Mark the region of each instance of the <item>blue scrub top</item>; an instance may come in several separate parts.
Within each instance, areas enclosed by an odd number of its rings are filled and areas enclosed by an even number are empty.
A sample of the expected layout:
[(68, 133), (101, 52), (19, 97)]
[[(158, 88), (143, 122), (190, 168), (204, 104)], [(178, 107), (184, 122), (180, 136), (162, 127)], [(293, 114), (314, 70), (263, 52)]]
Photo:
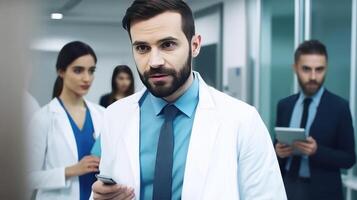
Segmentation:
[[(91, 150), (95, 142), (94, 135), (93, 137), (94, 129), (93, 124), (90, 112), (87, 106), (86, 107), (85, 121), (82, 130), (78, 128), (77, 124), (74, 121), (65, 107), (62, 101), (58, 98), (59, 101), (66, 112), (72, 128), (75, 138), (77, 147), (78, 157), (79, 162), (84, 156), (91, 155)], [(88, 200), (90, 196), (91, 192), (91, 188), (92, 184), (96, 181), (95, 174), (96, 173), (89, 173), (78, 177), (80, 178), (79, 179), (80, 191), (80, 200)]]

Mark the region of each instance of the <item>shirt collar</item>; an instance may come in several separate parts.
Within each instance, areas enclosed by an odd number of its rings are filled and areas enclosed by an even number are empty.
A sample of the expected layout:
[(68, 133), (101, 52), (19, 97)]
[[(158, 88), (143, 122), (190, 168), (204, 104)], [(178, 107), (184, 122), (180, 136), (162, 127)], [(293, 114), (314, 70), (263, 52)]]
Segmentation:
[[(322, 85), (321, 87), (318, 91), (318, 92), (314, 94), (314, 95), (310, 97), (312, 99), (312, 103), (316, 105), (318, 105), (325, 90), (325, 89)], [(299, 99), (298, 101), (301, 103), (303, 103), (304, 99), (308, 97), (302, 92), (300, 92)]]
[[(186, 90), (184, 94), (176, 100), (173, 104), (183, 113), (188, 117), (191, 118), (193, 114), (198, 103), (199, 95), (199, 83), (198, 78), (194, 76), (194, 79), (190, 87)], [(149, 92), (149, 96), (154, 109), (156, 115), (159, 115), (164, 107), (169, 103), (162, 98), (160, 98), (156, 97)]]

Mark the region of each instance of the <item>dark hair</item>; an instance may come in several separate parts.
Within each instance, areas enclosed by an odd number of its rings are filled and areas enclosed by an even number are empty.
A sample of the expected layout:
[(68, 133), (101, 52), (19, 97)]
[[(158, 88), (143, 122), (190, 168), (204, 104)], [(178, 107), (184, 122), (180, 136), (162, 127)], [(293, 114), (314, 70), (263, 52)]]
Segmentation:
[(324, 44), (317, 40), (307, 40), (300, 44), (295, 52), (295, 56), (294, 54), (295, 59), (295, 63), (297, 63), (301, 55), (311, 54), (324, 55), (326, 58), (326, 62), (328, 59), (328, 54), (326, 48)]
[(146, 20), (168, 11), (178, 12), (182, 18), (182, 23), (181, 27), (188, 41), (191, 42), (192, 37), (195, 35), (195, 29), (194, 20), (193, 16), (192, 11), (188, 5), (184, 1), (180, 0), (135, 0), (132, 4), (126, 11), (126, 13), (122, 21), (122, 25), (124, 29), (128, 31), (130, 37), (131, 39), (130, 30), (131, 24), (136, 21), (141, 20)]
[[(70, 64), (78, 58), (85, 55), (91, 55), (95, 61), (95, 63), (97, 62), (97, 58), (95, 53), (92, 48), (88, 45), (82, 42), (78, 41), (75, 41), (68, 43), (64, 46), (63, 46), (58, 55), (56, 64), (56, 68), (57, 72), (66, 70)], [(61, 93), (63, 88), (63, 79), (59, 76), (58, 75), (54, 85), (52, 97), (54, 98), (60, 96)]]
[(125, 94), (125, 96), (128, 96), (133, 94), (134, 92), (134, 79), (133, 74), (130, 68), (126, 65), (119, 65), (114, 68), (112, 76), (111, 85), (112, 89), (111, 94), (109, 100), (109, 104), (113, 103), (115, 100), (115, 93), (116, 93), (118, 89), (117, 87), (116, 80), (117, 76), (121, 73), (125, 73), (128, 74), (131, 81), (128, 91)]

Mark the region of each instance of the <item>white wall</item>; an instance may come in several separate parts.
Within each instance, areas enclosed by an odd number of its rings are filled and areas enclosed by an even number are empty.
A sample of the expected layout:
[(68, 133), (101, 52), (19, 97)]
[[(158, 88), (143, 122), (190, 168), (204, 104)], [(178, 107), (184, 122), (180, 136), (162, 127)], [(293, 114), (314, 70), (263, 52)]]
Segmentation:
[(195, 24), (196, 32), (201, 35), (202, 39), (202, 46), (207, 45), (218, 43), (220, 38), (220, 33), (219, 29), (216, 28), (219, 27), (220, 27), (219, 14), (217, 13), (216, 13), (203, 17), (199, 18), (195, 20)]
[[(246, 70), (247, 62), (247, 45), (248, 45), (246, 37), (247, 27), (246, 20), (245, 0), (209, 0), (205, 1), (194, 1), (190, 2), (191, 8), (195, 11), (205, 8), (218, 3), (223, 2), (223, 61), (223, 86), (228, 86), (228, 69), (231, 68), (240, 67), (242, 72), (241, 99), (246, 100), (247, 98), (247, 90), (246, 92), (247, 84), (247, 68)], [(203, 29), (199, 26), (196, 33), (204, 35), (202, 39), (205, 42), (207, 36), (208, 43), (212, 42), (212, 39), (216, 38), (216, 31), (210, 31), (210, 29), (215, 29), (214, 24), (218, 24), (213, 21), (210, 26)], [(208, 16), (202, 24), (209, 20), (214, 20), (214, 16)], [(200, 18), (200, 22), (205, 19)], [(202, 30), (202, 33), (198, 32)]]
[(225, 86), (228, 82), (227, 80), (228, 74), (228, 68), (241, 67), (241, 71), (242, 75), (241, 80), (242, 86), (241, 97), (242, 101), (247, 99), (247, 90), (246, 92), (247, 84), (247, 48), (247, 41), (246, 37), (247, 27), (246, 21), (245, 0), (228, 0), (224, 2), (224, 33), (223, 42), (224, 44), (223, 57), (224, 73), (223, 82)]

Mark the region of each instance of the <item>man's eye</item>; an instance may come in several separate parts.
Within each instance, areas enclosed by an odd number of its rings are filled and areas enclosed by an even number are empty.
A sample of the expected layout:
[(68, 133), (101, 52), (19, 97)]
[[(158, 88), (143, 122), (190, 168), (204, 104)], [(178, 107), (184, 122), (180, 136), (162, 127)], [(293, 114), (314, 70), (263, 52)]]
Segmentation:
[(176, 46), (177, 44), (176, 43), (171, 41), (167, 41), (167, 42), (162, 43), (162, 45), (161, 45), (163, 49), (169, 50), (173, 50)]
[(136, 51), (140, 53), (145, 53), (149, 51), (150, 49), (150, 47), (143, 45), (139, 45), (135, 47)]
[(324, 68), (317, 68), (316, 71), (320, 73), (324, 71)]
[(310, 68), (306, 67), (301, 68), (304, 70), (302, 71), (308, 72), (310, 70), (308, 69)]

